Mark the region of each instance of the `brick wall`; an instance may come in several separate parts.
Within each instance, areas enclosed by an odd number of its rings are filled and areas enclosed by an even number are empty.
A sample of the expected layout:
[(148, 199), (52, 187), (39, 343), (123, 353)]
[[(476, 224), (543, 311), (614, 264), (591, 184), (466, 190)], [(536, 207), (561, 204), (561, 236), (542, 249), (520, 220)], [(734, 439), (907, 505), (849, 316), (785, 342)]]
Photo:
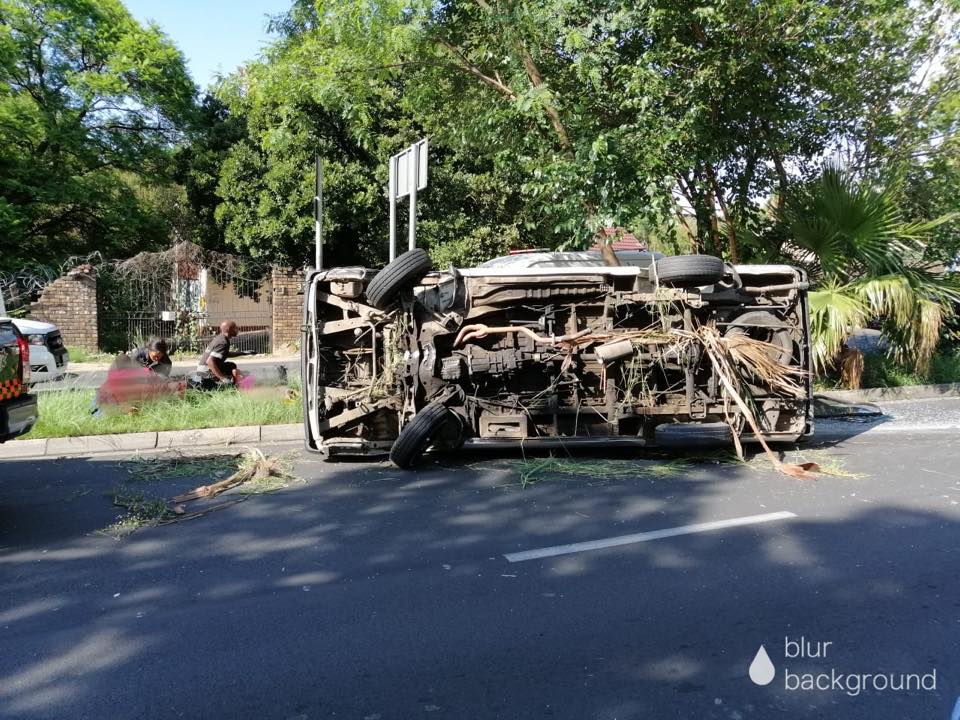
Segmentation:
[(45, 288), (39, 300), (31, 304), (28, 315), (30, 319), (52, 323), (59, 327), (65, 345), (95, 352), (99, 349), (97, 297), (97, 282), (95, 270), (89, 266), (80, 266), (52, 283)]
[(274, 266), (272, 272), (273, 304), (272, 302), (273, 320), (272, 344), (274, 353), (289, 352), (293, 350), (294, 344), (299, 341), (302, 322), (303, 284), (305, 275), (302, 270), (278, 266)]

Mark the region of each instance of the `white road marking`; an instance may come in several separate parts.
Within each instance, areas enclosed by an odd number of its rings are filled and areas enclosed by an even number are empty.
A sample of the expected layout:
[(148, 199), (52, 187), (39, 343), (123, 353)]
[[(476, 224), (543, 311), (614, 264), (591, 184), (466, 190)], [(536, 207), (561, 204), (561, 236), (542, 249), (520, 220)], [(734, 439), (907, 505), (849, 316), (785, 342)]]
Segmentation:
[(569, 544), (504, 554), (505, 558), (512, 563), (558, 556), (631, 544), (697, 533), (795, 518), (796, 514), (786, 511), (770, 513), (694, 524), (597, 540)]

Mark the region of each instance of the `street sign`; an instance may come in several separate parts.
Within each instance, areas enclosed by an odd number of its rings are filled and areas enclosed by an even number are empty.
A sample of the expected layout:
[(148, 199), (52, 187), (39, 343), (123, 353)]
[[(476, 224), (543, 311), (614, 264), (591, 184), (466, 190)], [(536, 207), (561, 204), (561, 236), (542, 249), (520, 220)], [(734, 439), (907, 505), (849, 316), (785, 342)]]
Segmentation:
[(318, 270), (322, 269), (323, 255), (323, 235), (322, 231), (323, 207), (323, 166), (321, 156), (317, 154), (315, 160), (315, 194), (313, 202), (315, 227), (315, 268)]
[(409, 195), (414, 182), (414, 167), (416, 163), (416, 185), (418, 191), (426, 188), (428, 177), (428, 139), (423, 139), (400, 153), (394, 156), (396, 164), (396, 198), (400, 199)]
[(389, 159), (389, 184), (388, 188), (389, 208), (389, 258), (392, 262), (396, 255), (396, 204), (398, 199), (409, 196), (410, 200), (409, 215), (408, 246), (411, 251), (416, 247), (417, 201), (418, 191), (426, 188), (428, 177), (428, 139), (423, 139)]

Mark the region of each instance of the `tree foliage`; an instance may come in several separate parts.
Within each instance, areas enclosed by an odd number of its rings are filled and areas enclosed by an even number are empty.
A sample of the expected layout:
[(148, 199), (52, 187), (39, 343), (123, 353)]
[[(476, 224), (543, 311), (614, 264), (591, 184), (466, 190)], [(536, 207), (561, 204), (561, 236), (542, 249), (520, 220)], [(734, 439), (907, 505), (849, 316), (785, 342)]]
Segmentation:
[(816, 287), (809, 295), (814, 366), (821, 373), (833, 366), (852, 331), (874, 320), (879, 320), (890, 355), (900, 364), (912, 366), (919, 374), (926, 370), (938, 342), (944, 320), (955, 303), (960, 302), (960, 283), (924, 258), (933, 230), (954, 218), (948, 215), (921, 223), (904, 221), (892, 191), (879, 190), (836, 169), (828, 169), (815, 181), (793, 193), (777, 213), (783, 236), (789, 238), (783, 251), (792, 262), (805, 268)]
[[(325, 222), (328, 263), (382, 262), (387, 250), (386, 158), (426, 134), (431, 138), (430, 185), (420, 204), (419, 239), (438, 264), (469, 264), (514, 247), (577, 247), (593, 241), (602, 226), (621, 226), (650, 237), (653, 245), (744, 260), (778, 259), (791, 241), (780, 208), (801, 204), (826, 163), (840, 162), (865, 190), (883, 187), (905, 222), (919, 223), (958, 210), (960, 86), (956, 0), (709, 0), (695, 4), (679, 0), (456, 0), (439, 4), (418, 0), (297, 0), (271, 24), (274, 40), (262, 55), (220, 82), (198, 106), (181, 54), (157, 28), (138, 25), (117, 0), (0, 0), (0, 252), (24, 258), (38, 242), (50, 256), (99, 249), (118, 255), (178, 236), (212, 248), (228, 248), (295, 265), (312, 257), (313, 154), (319, 152), (325, 161)], [(949, 260), (960, 251), (960, 223), (933, 227), (925, 244), (926, 259)], [(399, 236), (403, 245), (406, 208), (401, 202)]]
[[(315, 145), (337, 166), (351, 161), (364, 189), (343, 187), (357, 215), (330, 219), (335, 230), (361, 219), (377, 230), (352, 247), (382, 246), (384, 158), (422, 134), (430, 134), (439, 169), (424, 200), (424, 212), (455, 220), (456, 234), (425, 225), (425, 243), (462, 245), (464, 236), (511, 232), (526, 246), (577, 246), (589, 241), (601, 225), (681, 227), (690, 249), (741, 259), (768, 254), (768, 247), (742, 244), (770, 227), (767, 198), (786, 195), (793, 184), (817, 173), (825, 158), (844, 151), (868, 173), (908, 154), (925, 135), (921, 128), (943, 97), (934, 84), (916, 80), (919, 69), (951, 42), (951, 11), (931, 1), (861, 0), (846, 2), (715, 0), (697, 5), (671, 0), (627, 4), (618, 0), (457, 0), (439, 5), (423, 1), (299, 0), (274, 25), (281, 36), (266, 57), (234, 77), (226, 99), (231, 111), (255, 119), (249, 138), (236, 149), (221, 186), (226, 202), (219, 215), (234, 245), (277, 250), (283, 226), (293, 227), (302, 254), (308, 240), (306, 160)], [(457, 177), (470, 180), (450, 197), (438, 185)], [(298, 213), (280, 209), (293, 192)], [(293, 145), (303, 156), (284, 170)], [(493, 191), (477, 196), (477, 184)]]
[(143, 191), (166, 176), (169, 151), (190, 119), (196, 90), (186, 71), (182, 55), (157, 27), (141, 27), (117, 0), (0, 0), (0, 255), (15, 260), (42, 255), (49, 258), (97, 249), (122, 254), (165, 240), (170, 226), (164, 216), (171, 208), (156, 211), (163, 198), (154, 195), (155, 203), (143, 202)]

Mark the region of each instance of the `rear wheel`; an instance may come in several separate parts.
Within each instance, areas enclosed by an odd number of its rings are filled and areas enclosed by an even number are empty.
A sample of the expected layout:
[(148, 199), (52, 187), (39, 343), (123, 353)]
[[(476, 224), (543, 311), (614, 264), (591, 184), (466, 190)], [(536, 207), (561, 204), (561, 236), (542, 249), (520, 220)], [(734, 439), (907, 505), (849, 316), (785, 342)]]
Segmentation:
[(397, 257), (373, 277), (366, 290), (366, 297), (369, 304), (379, 309), (386, 309), (393, 301), (400, 291), (415, 284), (432, 268), (428, 253), (419, 247)]
[(452, 412), (445, 406), (439, 403), (431, 403), (418, 412), (401, 430), (390, 451), (390, 458), (399, 468), (410, 469), (418, 464), (427, 448), (440, 437), (445, 428), (455, 420)]
[(767, 355), (771, 360), (783, 365), (791, 365), (794, 354), (794, 342), (789, 328), (771, 313), (766, 311), (751, 311), (741, 315), (731, 322), (724, 334), (726, 338), (745, 337), (764, 342), (768, 344)]
[(649, 271), (649, 278), (652, 282), (671, 287), (695, 287), (714, 284), (723, 278), (725, 270), (724, 262), (719, 258), (707, 255), (690, 255), (688, 256), (673, 256), (656, 259), (651, 265)]

